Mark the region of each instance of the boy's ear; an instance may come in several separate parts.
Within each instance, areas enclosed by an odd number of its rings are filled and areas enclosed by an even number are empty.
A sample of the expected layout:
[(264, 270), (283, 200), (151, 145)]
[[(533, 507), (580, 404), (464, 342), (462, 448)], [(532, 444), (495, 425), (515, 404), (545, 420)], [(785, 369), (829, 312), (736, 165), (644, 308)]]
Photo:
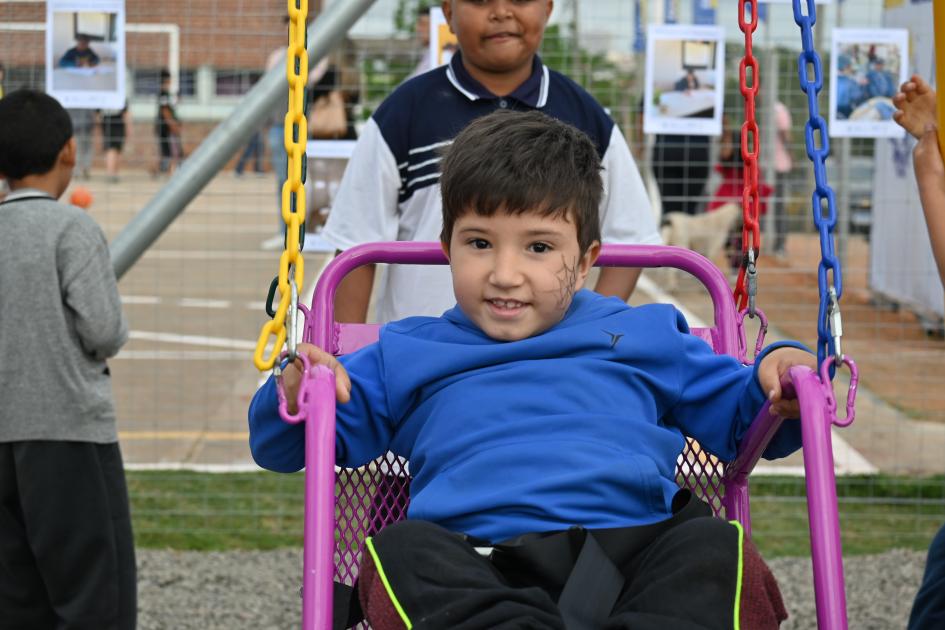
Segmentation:
[(440, 241), (441, 249), (446, 257), (448, 262), (449, 262), (450, 258), (450, 254), (449, 243), (443, 242), (445, 241)]
[(71, 169), (76, 165), (76, 141), (74, 137), (71, 137), (63, 147), (59, 154), (58, 159), (61, 164)]
[(581, 258), (578, 264), (578, 269), (577, 280), (575, 290), (582, 288), (589, 272), (596, 262), (600, 254), (601, 246), (600, 241), (594, 241)]
[(441, 8), (443, 12), (445, 20), (450, 29), (451, 33), (455, 34), (452, 24), (452, 0), (442, 0), (441, 4)]

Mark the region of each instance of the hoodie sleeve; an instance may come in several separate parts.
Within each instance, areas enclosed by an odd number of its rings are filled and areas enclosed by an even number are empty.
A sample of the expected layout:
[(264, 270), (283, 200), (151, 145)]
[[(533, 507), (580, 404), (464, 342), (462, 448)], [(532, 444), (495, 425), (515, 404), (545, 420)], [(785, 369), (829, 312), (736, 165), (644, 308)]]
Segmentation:
[[(380, 347), (375, 343), (340, 359), (352, 381), (351, 401), (336, 406), (336, 465), (346, 467), (358, 467), (385, 453), (393, 433), (388, 411)], [(275, 379), (271, 376), (254, 396), (250, 404), (248, 416), (251, 453), (257, 464), (263, 468), (279, 472), (295, 472), (304, 467), (304, 425), (284, 423), (279, 413)]]
[[(757, 367), (768, 353), (780, 347), (797, 347), (808, 350), (796, 342), (783, 342), (770, 345), (757, 357), (754, 366), (744, 366), (731, 356), (715, 354), (711, 347), (702, 340), (690, 334), (688, 326), (681, 314), (676, 312), (676, 325), (680, 333), (678, 397), (664, 421), (681, 429), (683, 433), (696, 439), (707, 450), (728, 462), (736, 457), (741, 440), (767, 399), (757, 379)], [(774, 437), (763, 455), (769, 459), (786, 456), (800, 447), (800, 424), (793, 420), (786, 420)]]

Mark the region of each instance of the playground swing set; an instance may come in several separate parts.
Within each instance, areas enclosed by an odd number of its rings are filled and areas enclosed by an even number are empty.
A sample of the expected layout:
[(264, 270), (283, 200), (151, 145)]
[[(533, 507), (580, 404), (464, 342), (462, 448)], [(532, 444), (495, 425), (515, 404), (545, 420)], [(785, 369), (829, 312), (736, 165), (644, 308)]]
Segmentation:
[[(272, 318), (262, 329), (253, 359), (257, 369), (278, 372), (285, 361), (300, 358), (305, 365), (298, 395), (298, 414), (289, 415), (283, 390), (279, 386), (280, 414), (287, 423), (305, 422), (305, 493), (302, 627), (306, 630), (332, 629), (334, 583), (352, 586), (357, 578), (362, 542), (385, 526), (406, 517), (409, 482), (408, 462), (390, 453), (362, 469), (335, 469), (335, 389), (333, 372), (322, 366), (311, 366), (305, 356), (295, 354), (298, 338), (340, 356), (378, 340), (378, 325), (337, 323), (333, 318), (336, 288), (348, 273), (365, 264), (443, 264), (447, 262), (438, 243), (408, 242), (374, 243), (351, 248), (335, 258), (319, 277), (310, 309), (298, 301), (305, 274), (302, 253), (305, 218), (305, 80), (308, 74), (306, 35), (307, 0), (287, 0), (290, 22), (287, 61), (289, 104), (285, 120), (285, 146), (289, 159), (288, 177), (282, 191), (282, 215), (286, 225), (285, 249), (280, 258), (279, 272), (270, 289), (267, 310)], [(812, 37), (817, 12), (814, 0), (793, 0), (793, 16), (801, 31), (802, 51), (798, 58), (798, 77), (808, 102), (809, 117), (805, 126), (806, 152), (813, 165), (815, 187), (811, 198), (814, 221), (820, 236), (817, 372), (801, 367), (791, 368), (784, 392), (797, 396), (801, 411), (802, 450), (805, 469), (817, 623), (820, 630), (846, 630), (847, 616), (831, 435), (831, 428), (852, 424), (858, 376), (856, 364), (841, 351), (842, 266), (834, 251), (833, 231), (837, 221), (835, 195), (827, 180), (825, 161), (830, 152), (827, 125), (818, 108), (818, 96), (823, 86), (823, 67)], [(715, 349), (748, 364), (745, 318), (760, 320), (756, 351), (761, 350), (768, 321), (756, 305), (760, 243), (758, 171), (759, 137), (754, 101), (759, 87), (759, 67), (751, 47), (758, 20), (757, 2), (739, 0), (739, 26), (745, 37), (745, 53), (739, 67), (740, 89), (746, 108), (741, 131), (741, 148), (744, 166), (742, 263), (732, 298), (725, 275), (707, 259), (687, 249), (663, 246), (604, 245), (598, 266), (675, 267), (691, 274), (705, 286), (713, 302), (714, 322), (711, 327), (691, 330)], [(708, 502), (717, 516), (738, 521), (750, 536), (748, 476), (782, 421), (765, 404), (745, 436), (735, 461), (722, 462), (703, 453), (691, 439), (677, 460), (677, 481)], [(845, 417), (839, 415), (832, 380), (837, 369), (845, 365), (850, 371)], [(276, 288), (280, 296), (278, 307), (272, 307)]]

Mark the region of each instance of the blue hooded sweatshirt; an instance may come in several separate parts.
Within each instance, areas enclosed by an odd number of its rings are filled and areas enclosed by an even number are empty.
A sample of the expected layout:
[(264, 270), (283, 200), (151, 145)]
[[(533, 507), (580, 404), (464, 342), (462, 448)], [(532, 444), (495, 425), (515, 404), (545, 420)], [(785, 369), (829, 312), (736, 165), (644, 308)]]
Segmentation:
[[(684, 317), (670, 305), (631, 306), (582, 289), (560, 323), (535, 337), (509, 342), (490, 339), (456, 307), (439, 317), (413, 317), (381, 327), (379, 341), (341, 359), (352, 381), (351, 402), (337, 406), (337, 464), (356, 468), (389, 451), (409, 459), (412, 478), (409, 518), (432, 521), (448, 529), (496, 542), (525, 533), (560, 530), (576, 524), (593, 529), (640, 525), (668, 519), (677, 487), (674, 470), (686, 434), (697, 439), (703, 448), (725, 460), (734, 459), (739, 441), (765, 401), (755, 369), (714, 353), (708, 344), (689, 333)], [(274, 379), (270, 378), (254, 397), (249, 409), (250, 447), (258, 465), (283, 473), (304, 467), (304, 427), (283, 423), (278, 413)], [(768, 458), (784, 456), (800, 447), (799, 422), (784, 424), (764, 454)]]

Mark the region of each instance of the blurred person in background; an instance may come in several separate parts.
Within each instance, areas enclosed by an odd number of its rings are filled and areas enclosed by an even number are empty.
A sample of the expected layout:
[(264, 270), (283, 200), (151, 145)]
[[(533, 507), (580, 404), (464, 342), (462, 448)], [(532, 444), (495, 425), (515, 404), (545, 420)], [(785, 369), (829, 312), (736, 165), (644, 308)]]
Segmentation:
[(114, 183), (119, 181), (120, 156), (126, 141), (130, 139), (131, 133), (130, 115), (127, 100), (121, 110), (101, 110), (100, 119), (103, 142), (103, 147), (105, 151), (106, 176), (108, 181)]
[(253, 133), (238, 160), (234, 170), (235, 175), (238, 177), (242, 176), (247, 163), (251, 160), (253, 161), (254, 172), (261, 175), (264, 171), (262, 164), (264, 149), (261, 137), (261, 131), (258, 130)]
[(76, 143), (76, 162), (73, 176), (77, 179), (86, 180), (90, 178), (90, 172), (94, 151), (92, 140), (95, 124), (95, 111), (90, 109), (67, 109), (73, 128), (73, 133)]
[(174, 106), (174, 99), (170, 92), (171, 78), (169, 70), (163, 68), (160, 73), (160, 90), (158, 98), (158, 106), (155, 124), (155, 131), (159, 145), (160, 159), (158, 169), (159, 173), (172, 173), (182, 160), (183, 156), (181, 137), (181, 125)]
[(90, 39), (87, 35), (81, 34), (76, 35), (76, 45), (66, 51), (60, 59), (58, 65), (63, 68), (72, 67), (96, 67), (100, 62), (100, 58), (90, 46)]
[(776, 131), (776, 137), (774, 151), (775, 183), (775, 194), (773, 202), (774, 220), (773, 254), (783, 258), (786, 254), (786, 240), (789, 229), (787, 208), (788, 204), (790, 174), (793, 167), (793, 163), (790, 151), (790, 133), (792, 126), (792, 118), (788, 109), (781, 101), (776, 101), (774, 107), (774, 120)]
[(432, 61), (429, 49), (430, 39), (430, 14), (431, 10), (430, 6), (422, 5), (418, 10), (414, 30), (415, 36), (415, 40), (419, 48), (419, 61), (417, 65), (407, 79), (412, 78), (425, 72), (432, 69)]

